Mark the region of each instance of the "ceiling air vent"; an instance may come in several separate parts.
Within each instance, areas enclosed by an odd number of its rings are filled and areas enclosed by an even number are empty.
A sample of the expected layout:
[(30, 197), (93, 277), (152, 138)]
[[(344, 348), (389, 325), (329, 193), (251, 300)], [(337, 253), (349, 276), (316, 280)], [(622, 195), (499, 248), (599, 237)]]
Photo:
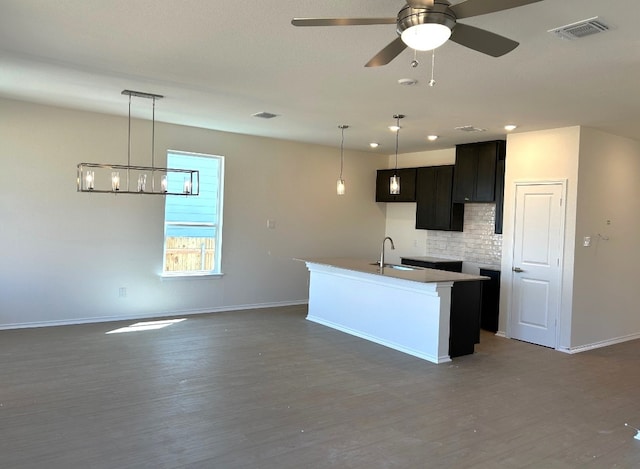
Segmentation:
[(576, 39), (591, 35), (600, 33), (609, 30), (609, 27), (596, 17), (591, 18), (549, 30), (548, 32), (552, 33), (561, 38), (566, 39)]
[(471, 125), (468, 125), (464, 126), (456, 127), (455, 130), (457, 130), (467, 132), (482, 132), (486, 131), (486, 129), (475, 127)]
[(279, 115), (268, 112), (259, 112), (251, 115), (254, 117), (256, 117), (266, 119), (270, 119), (278, 116)]

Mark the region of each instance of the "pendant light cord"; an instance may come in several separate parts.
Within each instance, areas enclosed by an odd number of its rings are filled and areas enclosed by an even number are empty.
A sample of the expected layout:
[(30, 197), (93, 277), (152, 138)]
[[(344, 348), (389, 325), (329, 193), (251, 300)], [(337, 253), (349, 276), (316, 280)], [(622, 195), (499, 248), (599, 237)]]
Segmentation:
[(340, 170), (340, 175), (339, 177), (341, 181), (343, 177), (343, 164), (344, 160), (343, 155), (344, 151), (343, 146), (344, 148), (344, 129), (347, 128), (343, 125), (339, 127), (341, 127), (341, 149)]
[(399, 123), (400, 119), (401, 118), (397, 117), (397, 125), (396, 123), (397, 128), (396, 133), (395, 154), (395, 161), (394, 176), (398, 175), (397, 174), (397, 166), (398, 156), (399, 138), (399, 134), (400, 128)]
[(151, 156), (152, 168), (156, 167), (155, 166), (154, 162), (155, 146), (155, 109), (156, 99), (154, 95), (153, 99), (152, 120), (152, 137)]
[(127, 165), (130, 166), (131, 164), (131, 158), (130, 160), (131, 152), (131, 94), (129, 94), (128, 116), (128, 154)]

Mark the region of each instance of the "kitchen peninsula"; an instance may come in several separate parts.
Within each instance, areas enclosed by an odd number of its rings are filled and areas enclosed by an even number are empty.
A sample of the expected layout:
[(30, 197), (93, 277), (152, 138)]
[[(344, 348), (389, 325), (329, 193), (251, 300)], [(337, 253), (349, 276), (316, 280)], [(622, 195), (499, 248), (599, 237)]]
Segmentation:
[[(387, 264), (382, 268), (376, 263), (361, 259), (343, 258), (322, 258), (318, 259), (303, 259), (310, 272), (308, 320), (357, 336), (437, 364), (451, 361), (451, 357), (473, 353), (474, 344), (479, 341), (479, 309), (482, 282), (487, 277), (412, 266)], [(465, 282), (463, 307), (453, 311), (451, 294), (453, 282)]]

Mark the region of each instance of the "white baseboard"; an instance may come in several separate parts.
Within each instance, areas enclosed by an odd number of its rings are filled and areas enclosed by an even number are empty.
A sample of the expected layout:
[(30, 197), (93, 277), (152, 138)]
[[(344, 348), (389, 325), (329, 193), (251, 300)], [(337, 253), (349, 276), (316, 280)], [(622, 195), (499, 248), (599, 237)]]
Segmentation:
[(203, 309), (189, 310), (165, 311), (152, 314), (148, 313), (136, 315), (112, 316), (108, 316), (92, 318), (84, 318), (69, 320), (59, 320), (36, 322), (5, 324), (0, 325), (0, 330), (4, 330), (34, 328), (97, 323), (138, 320), (156, 318), (183, 316), (244, 310), (304, 305), (308, 304), (308, 300), (297, 300), (295, 301), (278, 302), (266, 303), (224, 306), (220, 307)]
[(418, 358), (423, 359), (436, 364), (446, 363), (452, 361), (448, 355), (439, 357), (416, 350), (404, 346), (358, 330), (351, 328), (314, 316), (307, 315), (307, 320), (348, 334), (357, 337), (373, 342)]
[(572, 347), (564, 347), (555, 349), (564, 353), (573, 354), (608, 346), (629, 341), (633, 340), (640, 339), (640, 333), (637, 333), (629, 335), (588, 344)]

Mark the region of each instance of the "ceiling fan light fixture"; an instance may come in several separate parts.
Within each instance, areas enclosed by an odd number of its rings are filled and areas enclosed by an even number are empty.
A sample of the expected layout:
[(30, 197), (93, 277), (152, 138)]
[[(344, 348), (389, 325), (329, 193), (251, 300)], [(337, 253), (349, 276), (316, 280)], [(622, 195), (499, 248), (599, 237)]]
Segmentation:
[(425, 23), (412, 26), (404, 30), (401, 34), (402, 41), (409, 47), (415, 50), (422, 51), (426, 51), (435, 49), (441, 46), (450, 38), (452, 31), (448, 26), (436, 23)]

